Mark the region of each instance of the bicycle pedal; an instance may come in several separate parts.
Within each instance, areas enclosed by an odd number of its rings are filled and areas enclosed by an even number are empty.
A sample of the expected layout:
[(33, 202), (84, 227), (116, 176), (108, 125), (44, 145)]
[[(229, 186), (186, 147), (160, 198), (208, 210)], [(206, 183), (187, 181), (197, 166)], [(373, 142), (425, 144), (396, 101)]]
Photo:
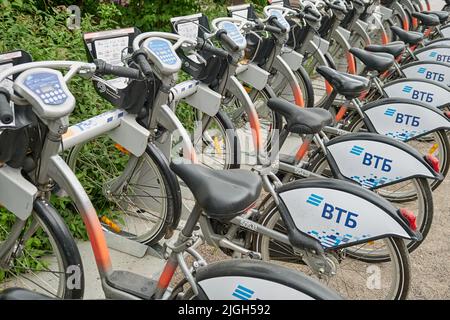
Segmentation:
[(113, 271), (110, 275), (106, 277), (106, 283), (110, 286), (116, 289), (127, 293), (142, 299), (150, 300), (156, 290), (158, 281), (156, 281), (131, 272), (125, 271)]

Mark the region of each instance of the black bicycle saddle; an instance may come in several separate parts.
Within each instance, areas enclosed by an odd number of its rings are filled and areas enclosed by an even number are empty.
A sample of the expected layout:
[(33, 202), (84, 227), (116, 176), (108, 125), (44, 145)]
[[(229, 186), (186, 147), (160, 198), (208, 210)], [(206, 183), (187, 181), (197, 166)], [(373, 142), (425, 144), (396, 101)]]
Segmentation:
[(325, 78), (330, 84), (337, 93), (342, 95), (346, 97), (346, 99), (351, 100), (358, 97), (365, 91), (369, 89), (370, 85), (370, 81), (363, 77), (342, 72), (336, 71), (336, 70), (326, 66), (320, 66), (316, 68), (317, 72)]
[(242, 213), (254, 204), (260, 195), (262, 187), (261, 178), (260, 176), (248, 170), (237, 169), (227, 170), (216, 170), (195, 164), (177, 164), (173, 162), (170, 165), (171, 169), (184, 181), (194, 196), (194, 198), (207, 215), (213, 218), (224, 220), (229, 220)]
[(392, 26), (391, 29), (393, 33), (397, 36), (399, 40), (410, 45), (416, 45), (420, 43), (423, 39), (423, 34), (419, 32), (411, 31), (406, 31), (401, 28), (396, 26)]
[(330, 112), (324, 109), (318, 108), (302, 108), (283, 99), (279, 98), (272, 98), (268, 100), (267, 106), (272, 110), (282, 115), (287, 120), (286, 128), (290, 133), (305, 134), (313, 134), (318, 133), (326, 126), (331, 124), (333, 120)]
[(365, 50), (373, 52), (381, 52), (388, 53), (392, 55), (396, 58), (397, 58), (404, 52), (405, 48), (405, 43), (401, 41), (395, 41), (385, 45), (374, 45), (376, 44), (369, 45), (365, 47)]
[(368, 51), (358, 48), (351, 48), (349, 51), (356, 57), (365, 65), (368, 70), (375, 70), (381, 73), (386, 71), (393, 66), (395, 61), (394, 56), (388, 53), (372, 52)]

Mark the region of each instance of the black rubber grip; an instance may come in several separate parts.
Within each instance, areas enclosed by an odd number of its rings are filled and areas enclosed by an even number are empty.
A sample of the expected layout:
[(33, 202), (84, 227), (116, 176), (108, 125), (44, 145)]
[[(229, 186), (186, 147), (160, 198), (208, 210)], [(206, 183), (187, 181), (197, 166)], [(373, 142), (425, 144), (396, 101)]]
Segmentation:
[(321, 15), (319, 11), (314, 7), (311, 5), (307, 5), (304, 10), (305, 13), (313, 16), (318, 19), (321, 19)]
[(277, 27), (269, 25), (265, 25), (264, 28), (265, 31), (275, 34), (279, 34), (283, 33), (281, 29)]
[(269, 23), (270, 24), (280, 29), (282, 33), (286, 33), (287, 32), (287, 28), (282, 24), (278, 21), (277, 17), (273, 16), (271, 16), (268, 21)]
[(230, 54), (226, 51), (220, 48), (215, 47), (211, 45), (203, 40), (201, 41), (204, 41), (200, 44), (199, 42), (200, 47), (197, 48), (200, 50), (204, 50), (209, 52), (219, 57), (221, 57), (227, 59), (228, 59), (229, 55)]
[(132, 68), (124, 67), (120, 66), (116, 66), (109, 64), (102, 60), (96, 60), (94, 61), (97, 66), (97, 72), (101, 74), (108, 75), (112, 75), (120, 77), (124, 77), (134, 79), (138, 79), (140, 78), (140, 74), (139, 70)]
[(303, 18), (309, 22), (318, 22), (322, 19), (316, 17), (316, 16), (309, 14), (305, 14)]
[(13, 111), (11, 107), (10, 108), (9, 95), (10, 94), (5, 91), (1, 90), (0, 93), (0, 122), (4, 124), (9, 124), (13, 122), (14, 118)]
[(347, 9), (338, 5), (336, 5), (328, 1), (324, 1), (330, 9), (339, 11), (345, 14), (348, 12)]
[(140, 53), (135, 56), (135, 60), (138, 64), (141, 70), (141, 71), (145, 77), (148, 77), (152, 76), (153, 72), (151, 67), (145, 55), (146, 54)]
[(238, 51), (239, 50), (239, 46), (229, 37), (226, 30), (221, 29), (216, 32), (216, 36), (219, 41), (220, 41), (228, 47), (234, 52)]

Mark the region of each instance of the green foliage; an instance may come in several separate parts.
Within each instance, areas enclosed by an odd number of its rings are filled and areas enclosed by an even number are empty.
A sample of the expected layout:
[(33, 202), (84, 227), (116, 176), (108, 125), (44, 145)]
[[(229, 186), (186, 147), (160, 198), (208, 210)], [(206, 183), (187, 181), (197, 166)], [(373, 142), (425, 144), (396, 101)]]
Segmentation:
[[(83, 33), (124, 27), (135, 26), (143, 31), (160, 30), (170, 31), (170, 17), (203, 12), (212, 20), (214, 17), (226, 15), (226, 6), (230, 4), (227, 0), (130, 0), (126, 7), (106, 1), (90, 0), (0, 0), (0, 53), (20, 49), (29, 52), (35, 61), (52, 60), (87, 60), (82, 37)], [(110, 104), (98, 96), (90, 82), (79, 78), (71, 80), (70, 88), (77, 100), (77, 107), (71, 117), (71, 122), (76, 123), (112, 108)], [(94, 203), (99, 210), (99, 214), (117, 218), (117, 212), (111, 211), (99, 188), (94, 182), (99, 180), (100, 171), (79, 170), (78, 174)], [(51, 198), (53, 204), (65, 220), (71, 232), (76, 238), (87, 239), (87, 234), (82, 220), (68, 198)], [(28, 256), (20, 258), (19, 265), (38, 269), (45, 267), (37, 258), (45, 254), (49, 247), (48, 240), (41, 230), (28, 240), (25, 245)], [(67, 28), (68, 11), (67, 6), (76, 4), (82, 9), (81, 29), (71, 30)], [(5, 239), (14, 221), (14, 216), (0, 206), (0, 243)], [(177, 114), (188, 129), (192, 129), (193, 115), (190, 106), (183, 104), (177, 109)], [(106, 159), (111, 154), (104, 154), (90, 144), (92, 149), (86, 151), (107, 169)], [(256, 0), (256, 5), (263, 5), (266, 1)], [(0, 270), (0, 281), (7, 275)], [(126, 157), (116, 157), (122, 161), (126, 161)], [(20, 272), (20, 268), (15, 268), (12, 272)]]

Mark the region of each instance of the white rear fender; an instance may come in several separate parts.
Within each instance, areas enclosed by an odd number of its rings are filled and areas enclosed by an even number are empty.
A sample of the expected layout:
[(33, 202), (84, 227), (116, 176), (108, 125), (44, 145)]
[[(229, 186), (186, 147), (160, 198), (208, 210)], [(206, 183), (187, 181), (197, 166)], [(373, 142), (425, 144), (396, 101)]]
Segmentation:
[(383, 88), (388, 97), (402, 98), (411, 99), (415, 101), (426, 103), (434, 107), (443, 108), (450, 103), (450, 91), (447, 87), (428, 80), (421, 79), (415, 78), (417, 79), (402, 79), (393, 81), (386, 84)]
[(408, 141), (412, 139), (440, 129), (450, 129), (450, 122), (444, 113), (437, 108), (429, 106), (425, 104), (405, 99), (383, 99), (364, 105), (362, 109), (368, 122), (368, 126), (372, 126), (374, 131), (378, 133), (395, 139), (401, 141)]
[(297, 182), (291, 187), (286, 187), (279, 192), (279, 196), (289, 211), (297, 228), (301, 231), (318, 240), (326, 248), (343, 247), (382, 238), (388, 236), (400, 237), (407, 239), (418, 239), (422, 236), (412, 231), (394, 207), (384, 199), (373, 193), (354, 184), (340, 180), (330, 179), (310, 179)]
[(328, 158), (330, 165), (334, 167), (342, 176), (355, 181), (367, 188), (373, 189), (417, 177), (437, 179), (442, 179), (442, 176), (434, 171), (428, 163), (424, 160), (422, 155), (404, 143), (395, 140), (378, 134), (360, 133), (362, 134), (351, 134), (332, 139), (327, 145), (329, 153)]

